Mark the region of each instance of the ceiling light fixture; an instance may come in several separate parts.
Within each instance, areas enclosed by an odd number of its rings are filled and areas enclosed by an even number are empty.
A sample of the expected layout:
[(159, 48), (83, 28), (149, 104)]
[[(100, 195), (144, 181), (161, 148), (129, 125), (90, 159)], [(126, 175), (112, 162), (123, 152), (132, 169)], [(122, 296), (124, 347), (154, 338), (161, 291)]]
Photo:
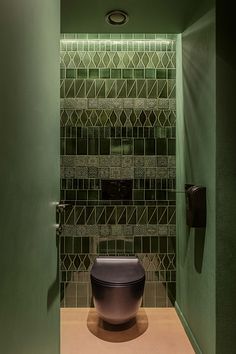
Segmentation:
[(110, 12), (105, 16), (107, 22), (112, 25), (122, 25), (128, 22), (128, 14), (123, 11), (119, 10), (114, 10)]

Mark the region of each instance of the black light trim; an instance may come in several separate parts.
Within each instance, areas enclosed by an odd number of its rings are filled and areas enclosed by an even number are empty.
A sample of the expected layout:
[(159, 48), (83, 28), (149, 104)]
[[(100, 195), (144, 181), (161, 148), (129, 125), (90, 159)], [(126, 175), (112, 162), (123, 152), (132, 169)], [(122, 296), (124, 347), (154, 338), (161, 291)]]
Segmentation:
[(108, 13), (107, 13), (105, 17), (107, 22), (108, 23), (112, 25), (123, 25), (127, 23), (129, 18), (128, 19), (128, 14), (121, 10), (113, 10)]

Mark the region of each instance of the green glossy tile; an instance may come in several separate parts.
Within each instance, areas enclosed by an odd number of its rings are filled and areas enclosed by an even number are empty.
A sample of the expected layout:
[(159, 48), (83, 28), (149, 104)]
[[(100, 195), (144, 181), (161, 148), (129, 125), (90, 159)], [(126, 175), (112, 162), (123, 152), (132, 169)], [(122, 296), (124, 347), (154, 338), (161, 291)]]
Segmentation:
[(133, 242), (131, 241), (125, 241), (125, 253), (132, 253), (133, 251)]
[(147, 224), (147, 209), (144, 207), (139, 207), (138, 210), (138, 216), (137, 223), (142, 225)]
[(137, 221), (136, 216), (137, 218), (136, 213), (136, 208), (134, 207), (128, 207), (127, 210), (127, 223), (130, 225), (135, 225)]
[(77, 199), (80, 200), (87, 200), (87, 191), (77, 191)]
[(168, 253), (175, 253), (176, 249), (176, 238), (174, 237), (168, 237)]
[(116, 80), (105, 80), (105, 94), (106, 98), (115, 98), (117, 94), (116, 89)]
[(176, 69), (169, 69), (167, 70), (168, 74), (168, 79), (175, 79), (176, 77)]
[(134, 237), (134, 252), (136, 253), (140, 253), (142, 252), (141, 247), (141, 237)]
[(76, 97), (75, 96), (75, 88), (74, 81), (76, 80), (70, 79), (65, 79), (65, 97), (70, 98)]
[(164, 190), (157, 190), (156, 193), (156, 199), (159, 200), (166, 200), (167, 198), (166, 199), (167, 195), (166, 197), (166, 191)]
[(133, 34), (129, 33), (123, 33), (122, 35), (121, 33), (121, 38), (124, 39), (132, 39), (133, 38)]
[(143, 79), (144, 77), (144, 70), (142, 69), (134, 69), (134, 78), (139, 79)]
[(80, 155), (87, 155), (87, 139), (82, 138), (78, 138), (80, 139), (77, 139), (77, 154)]
[(144, 200), (144, 190), (134, 190), (133, 195), (133, 199), (136, 200)]
[(145, 78), (148, 79), (155, 79), (156, 77), (156, 73), (155, 69), (145, 69)]
[(159, 252), (158, 239), (158, 238), (159, 237), (155, 236), (150, 238), (151, 240), (151, 253), (155, 253)]
[(80, 98), (84, 98), (86, 97), (85, 92), (85, 80), (76, 80), (75, 83), (75, 93), (76, 97)]
[(111, 154), (122, 154), (122, 150), (121, 139), (111, 139)]
[(133, 153), (133, 140), (131, 139), (123, 139), (122, 144), (123, 150), (123, 154), (126, 155), (132, 155)]
[(156, 139), (156, 154), (159, 155), (166, 155), (167, 153), (167, 144), (166, 139)]
[(105, 98), (105, 81), (103, 80), (95, 80), (95, 85), (96, 97), (101, 98)]
[(88, 34), (86, 33), (79, 33), (78, 35), (77, 33), (77, 38), (80, 39), (87, 39), (88, 38)]
[(71, 237), (65, 237), (65, 253), (72, 253), (73, 251), (73, 238)]
[(95, 81), (97, 80), (86, 80), (86, 97), (89, 98), (95, 98), (96, 96), (96, 90)]
[(145, 155), (155, 155), (155, 139), (145, 139)]
[(75, 155), (76, 153), (76, 139), (72, 138), (67, 138), (66, 141), (66, 155)]
[(108, 240), (108, 253), (115, 253), (115, 240)]
[(85, 254), (89, 253), (89, 237), (82, 237), (82, 253), (86, 253)]
[(116, 208), (114, 207), (107, 207), (106, 210), (106, 223), (110, 225), (112, 225), (116, 224)]
[(133, 38), (136, 39), (145, 39), (145, 34), (141, 33), (135, 33)]
[(121, 69), (111, 69), (111, 78), (116, 79), (117, 79), (121, 78)]
[(121, 39), (121, 34), (119, 33), (111, 33), (110, 36), (111, 39)]
[(117, 98), (126, 98), (127, 96), (126, 85), (126, 81), (124, 80), (117, 80)]
[(98, 39), (98, 33), (88, 33), (87, 36), (88, 39)]
[(98, 153), (98, 139), (88, 139), (88, 154), (91, 155), (97, 155)]
[(87, 69), (78, 69), (77, 72), (77, 77), (82, 79), (86, 79), (88, 74), (87, 71)]
[(60, 69), (60, 79), (65, 79), (66, 75), (66, 69)]
[(100, 35), (99, 33), (99, 38), (102, 39), (110, 39), (110, 34), (106, 33), (101, 33)]
[(110, 153), (110, 139), (100, 139), (100, 154), (103, 155), (109, 155)]
[[(144, 131), (143, 127), (138, 127), (138, 136), (139, 138), (143, 138), (144, 136)], [(143, 111), (141, 114), (142, 116)]]
[(159, 80), (158, 83), (158, 97), (163, 98), (167, 98), (167, 80)]
[(67, 190), (66, 193), (66, 200), (76, 200), (76, 191), (74, 190)]
[(155, 34), (148, 33), (150, 34), (145, 34), (145, 38), (148, 39), (155, 39)]
[(134, 154), (137, 155), (144, 155), (144, 139), (134, 139)]
[(155, 190), (145, 190), (145, 200), (155, 200)]
[(119, 253), (124, 253), (125, 248), (124, 247), (124, 240), (117, 240), (116, 243), (116, 252)]
[(167, 224), (167, 208), (165, 207), (158, 207), (158, 223), (161, 224)]
[(89, 190), (88, 193), (88, 200), (98, 200), (98, 195), (99, 197), (98, 192), (99, 191), (94, 190)]
[(99, 78), (99, 69), (89, 69), (89, 77), (90, 79), (94, 79)]
[[(123, 225), (127, 223), (127, 219), (126, 212), (125, 208), (119, 208), (118, 206), (117, 211), (117, 222), (118, 224), (122, 224)], [(121, 209), (121, 212), (118, 210)]]
[(167, 77), (167, 70), (165, 69), (157, 69), (156, 72), (156, 78), (159, 79), (166, 79)]
[(76, 78), (76, 69), (66, 69), (66, 78)]
[(165, 237), (161, 237), (159, 238), (160, 246), (160, 253), (167, 253), (167, 238)]
[(143, 253), (150, 253), (150, 237), (142, 237), (142, 249)]
[(99, 224), (105, 224), (106, 220), (105, 222), (105, 208), (103, 207), (97, 207), (96, 210), (96, 223)]
[(100, 69), (100, 78), (110, 78), (110, 69)]
[(86, 207), (86, 223), (89, 225), (94, 225), (96, 223), (95, 216), (95, 208), (93, 207)]
[(176, 140), (174, 139), (168, 139), (168, 155), (175, 155), (176, 153)]
[(122, 77), (125, 79), (132, 79), (133, 77), (133, 69), (123, 69), (122, 72)]

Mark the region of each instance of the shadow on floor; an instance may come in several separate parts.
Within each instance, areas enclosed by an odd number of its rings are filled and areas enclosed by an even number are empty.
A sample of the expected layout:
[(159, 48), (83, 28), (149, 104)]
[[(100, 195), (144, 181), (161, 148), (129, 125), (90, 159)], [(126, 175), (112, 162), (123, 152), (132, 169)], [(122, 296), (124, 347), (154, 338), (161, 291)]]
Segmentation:
[(145, 311), (142, 307), (138, 312), (136, 318), (123, 325), (112, 325), (105, 322), (101, 319), (99, 317), (94, 309), (90, 309), (87, 319), (87, 327), (91, 333), (100, 339), (109, 342), (117, 343), (120, 342), (126, 342), (134, 339), (140, 336), (147, 330), (148, 326), (148, 319)]

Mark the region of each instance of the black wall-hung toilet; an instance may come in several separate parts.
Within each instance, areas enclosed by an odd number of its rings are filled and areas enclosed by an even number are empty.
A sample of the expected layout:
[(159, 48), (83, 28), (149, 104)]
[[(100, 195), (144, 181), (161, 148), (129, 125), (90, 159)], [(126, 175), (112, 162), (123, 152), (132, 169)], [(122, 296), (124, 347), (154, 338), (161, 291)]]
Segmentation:
[(136, 257), (130, 257), (108, 256), (106, 257), (100, 257), (96, 258), (90, 274), (91, 280), (92, 290), (94, 305), (100, 317), (107, 322), (111, 324), (122, 324), (134, 318), (141, 304), (145, 282), (145, 273), (144, 269), (139, 261)]

